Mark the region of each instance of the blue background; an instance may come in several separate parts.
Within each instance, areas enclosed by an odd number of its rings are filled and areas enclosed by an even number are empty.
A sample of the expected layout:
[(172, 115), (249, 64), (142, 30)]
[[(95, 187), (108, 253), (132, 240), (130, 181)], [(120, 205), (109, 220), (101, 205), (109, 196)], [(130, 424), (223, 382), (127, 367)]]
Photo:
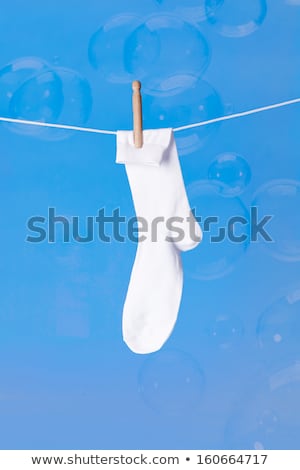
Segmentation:
[[(274, 243), (255, 242), (211, 244), (207, 232), (200, 247), (183, 255), (185, 282), (178, 322), (170, 339), (161, 351), (146, 357), (133, 354), (122, 341), (121, 330), (122, 308), (137, 245), (130, 242), (63, 243), (60, 234), (56, 243), (26, 243), (28, 217), (35, 215), (47, 216), (48, 207), (55, 207), (58, 215), (83, 217), (96, 214), (102, 206), (109, 213), (118, 206), (126, 217), (135, 215), (124, 168), (115, 164), (115, 137), (4, 124), (0, 126), (1, 174), (0, 443), (1, 449), (204, 449), (300, 449), (300, 277), (300, 199), (299, 128), (300, 106), (296, 105), (175, 135), (191, 205), (202, 215), (219, 215), (223, 224), (233, 215), (249, 216), (250, 206), (257, 206), (260, 214), (274, 216), (268, 227)], [(214, 0), (136, 0), (103, 2), (14, 0), (4, 2), (0, 23), (0, 115), (108, 129), (131, 129), (131, 78), (142, 79), (144, 95), (145, 128), (175, 127), (300, 96), (300, 4), (298, 0)]]

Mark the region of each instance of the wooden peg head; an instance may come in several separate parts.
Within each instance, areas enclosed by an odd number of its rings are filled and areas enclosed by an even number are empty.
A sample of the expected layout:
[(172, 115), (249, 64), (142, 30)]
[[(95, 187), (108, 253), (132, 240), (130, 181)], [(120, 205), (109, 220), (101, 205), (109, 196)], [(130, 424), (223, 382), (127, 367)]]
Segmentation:
[(136, 80), (132, 82), (132, 87), (133, 91), (140, 91), (141, 89), (141, 82), (137, 80)]

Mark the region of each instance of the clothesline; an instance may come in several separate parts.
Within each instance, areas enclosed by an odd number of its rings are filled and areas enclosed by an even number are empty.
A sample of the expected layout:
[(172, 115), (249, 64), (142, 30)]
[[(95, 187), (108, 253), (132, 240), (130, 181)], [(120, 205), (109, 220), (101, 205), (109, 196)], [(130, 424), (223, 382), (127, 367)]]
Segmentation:
[[(281, 102), (237, 113), (223, 116), (200, 122), (179, 127), (173, 129), (174, 132), (178, 132), (211, 124), (224, 121), (238, 118), (246, 116), (263, 112), (270, 110), (287, 106), (298, 103), (300, 103), (300, 98), (290, 100)], [(0, 117), (0, 122), (4, 122), (27, 125), (31, 125), (35, 126), (78, 131), (92, 133), (111, 135), (116, 135), (117, 131), (97, 129), (95, 128), (81, 127), (69, 125), (61, 124), (50, 123), (39, 121), (35, 121), (5, 117)]]

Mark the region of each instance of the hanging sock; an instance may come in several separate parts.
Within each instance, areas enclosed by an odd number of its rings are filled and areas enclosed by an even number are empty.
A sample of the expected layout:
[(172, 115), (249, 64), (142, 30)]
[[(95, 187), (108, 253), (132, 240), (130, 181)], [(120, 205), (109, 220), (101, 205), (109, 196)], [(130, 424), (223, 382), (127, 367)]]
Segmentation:
[(202, 232), (191, 211), (185, 188), (172, 129), (160, 129), (143, 131), (144, 143), (141, 149), (135, 149), (132, 131), (117, 131), (117, 162), (125, 165), (137, 218), (144, 220), (139, 223), (140, 230), (137, 250), (123, 311), (123, 339), (132, 351), (139, 354), (151, 353), (160, 349), (169, 337), (176, 323), (182, 294), (183, 276), (180, 252), (192, 249), (198, 245), (202, 238)]

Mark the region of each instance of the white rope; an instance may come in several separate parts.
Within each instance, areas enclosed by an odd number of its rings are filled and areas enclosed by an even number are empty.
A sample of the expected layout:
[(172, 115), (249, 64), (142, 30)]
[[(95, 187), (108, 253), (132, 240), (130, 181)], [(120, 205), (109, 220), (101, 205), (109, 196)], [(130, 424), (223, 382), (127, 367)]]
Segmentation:
[[(178, 132), (189, 129), (224, 121), (238, 118), (270, 110), (287, 106), (298, 103), (300, 103), (300, 98), (294, 99), (270, 105), (241, 112), (235, 114), (227, 115), (216, 118), (209, 120), (187, 125), (172, 129), (174, 132)], [(91, 133), (112, 135), (116, 135), (118, 133), (116, 131), (96, 129), (94, 128), (81, 127), (68, 125), (50, 123), (38, 121), (34, 121), (4, 117), (0, 117), (0, 121), (4, 122), (37, 126), (41, 127), (45, 127), (61, 129), (78, 131)]]
[(202, 126), (207, 125), (218, 122), (229, 120), (262, 112), (286, 106), (297, 103), (300, 103), (300, 97), (292, 100), (282, 102), (246, 111), (224, 116), (201, 122), (180, 127), (173, 129), (175, 133), (176, 132), (185, 130)]
[(59, 129), (72, 130), (92, 133), (103, 134), (110, 134), (115, 135), (116, 133), (115, 131), (107, 130), (103, 130), (92, 128), (73, 126), (69, 125), (49, 123), (38, 121), (34, 121), (19, 119), (0, 117), (0, 121), (5, 122), (20, 124), (32, 125), (36, 126), (45, 127), (55, 128)]

